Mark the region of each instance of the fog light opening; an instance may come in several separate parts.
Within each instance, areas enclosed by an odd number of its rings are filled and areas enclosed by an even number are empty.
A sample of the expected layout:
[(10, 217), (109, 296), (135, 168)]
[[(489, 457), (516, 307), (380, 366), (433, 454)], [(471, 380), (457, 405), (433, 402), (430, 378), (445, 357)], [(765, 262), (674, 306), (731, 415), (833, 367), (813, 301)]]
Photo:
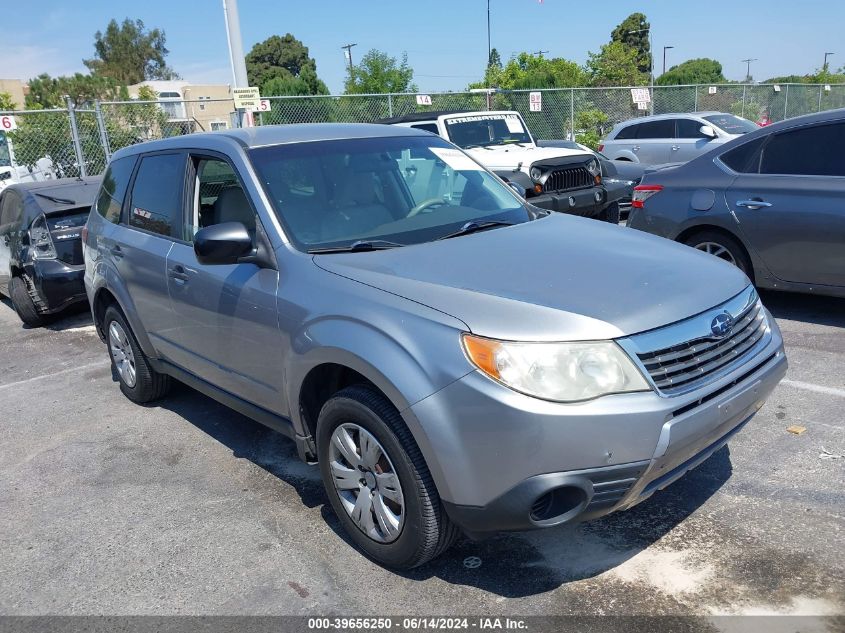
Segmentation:
[(539, 522), (545, 522), (560, 518), (569, 513), (580, 510), (586, 503), (586, 493), (583, 489), (573, 486), (563, 486), (552, 490), (538, 497), (532, 505), (529, 516), (532, 521)]

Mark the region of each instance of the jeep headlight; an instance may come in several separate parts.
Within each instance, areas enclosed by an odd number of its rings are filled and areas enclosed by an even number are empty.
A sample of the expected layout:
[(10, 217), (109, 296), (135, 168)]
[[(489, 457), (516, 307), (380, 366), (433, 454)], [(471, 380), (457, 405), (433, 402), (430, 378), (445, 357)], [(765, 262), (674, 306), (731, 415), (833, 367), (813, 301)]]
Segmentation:
[(536, 182), (540, 181), (543, 175), (543, 173), (541, 169), (537, 167), (531, 167), (529, 174), (532, 180)]
[(538, 398), (560, 402), (575, 402), (593, 399), (605, 395), (650, 390), (648, 383), (624, 351), (614, 341), (547, 343), (506, 342), (465, 334), (462, 339), (465, 352), (470, 361), (485, 374), (513, 390)]
[(586, 167), (590, 174), (594, 176), (601, 176), (601, 169), (599, 163), (596, 159), (592, 159), (587, 163)]

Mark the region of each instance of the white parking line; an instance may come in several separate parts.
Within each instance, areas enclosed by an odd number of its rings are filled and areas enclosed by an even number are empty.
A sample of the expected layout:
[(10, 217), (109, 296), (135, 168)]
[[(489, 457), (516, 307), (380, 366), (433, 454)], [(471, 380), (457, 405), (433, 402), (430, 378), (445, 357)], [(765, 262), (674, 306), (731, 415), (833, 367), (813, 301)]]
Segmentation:
[(841, 389), (808, 383), (799, 381), (784, 379), (781, 384), (804, 390), (845, 398), (845, 389)]
[(72, 367), (48, 374), (36, 376), (18, 381), (0, 385), (0, 391), (13, 387), (34, 382), (73, 372), (81, 371), (89, 369), (108, 366), (111, 362), (107, 361), (101, 361), (94, 363)]

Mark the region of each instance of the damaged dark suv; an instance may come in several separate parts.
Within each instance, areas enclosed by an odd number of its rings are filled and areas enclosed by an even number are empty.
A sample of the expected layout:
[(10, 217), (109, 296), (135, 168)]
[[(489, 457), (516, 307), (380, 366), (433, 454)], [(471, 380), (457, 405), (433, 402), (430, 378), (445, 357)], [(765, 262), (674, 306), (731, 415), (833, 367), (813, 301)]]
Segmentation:
[(32, 327), (43, 326), (48, 317), (86, 299), (83, 281), (84, 269), (81, 240), (81, 233), (102, 179), (98, 176), (84, 179), (64, 179), (14, 184), (4, 189), (0, 195), (0, 292), (9, 297), (18, 315), (25, 324)]

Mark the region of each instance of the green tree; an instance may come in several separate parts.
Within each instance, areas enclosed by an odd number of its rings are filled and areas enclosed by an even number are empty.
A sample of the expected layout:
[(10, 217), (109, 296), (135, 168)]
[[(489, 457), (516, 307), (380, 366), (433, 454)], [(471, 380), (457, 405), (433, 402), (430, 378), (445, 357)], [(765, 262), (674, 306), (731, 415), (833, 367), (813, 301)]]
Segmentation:
[(0, 92), (0, 111), (11, 111), (16, 109), (16, 105), (12, 98), (11, 94), (4, 92)]
[(640, 73), (650, 74), (651, 70), (650, 24), (644, 14), (637, 12), (630, 15), (611, 32), (611, 41), (620, 43), (635, 50), (638, 69)]
[(29, 91), (25, 98), (27, 108), (33, 109), (66, 107), (64, 95), (69, 95), (74, 106), (81, 107), (92, 104), (94, 100), (107, 100), (128, 99), (128, 91), (114, 79), (96, 74), (87, 74), (77, 73), (71, 76), (52, 77), (45, 73), (29, 80)]
[(126, 18), (120, 26), (113, 18), (109, 23), (105, 32), (97, 31), (94, 44), (95, 58), (82, 61), (88, 69), (99, 76), (112, 78), (122, 85), (132, 85), (148, 80), (175, 79), (179, 76), (167, 65), (165, 59), (169, 52), (165, 45), (166, 40), (165, 31), (158, 29), (147, 30), (143, 21)]
[(638, 63), (638, 53), (636, 49), (617, 41), (613, 41), (601, 47), (600, 53), (589, 53), (586, 67), (591, 86), (628, 86), (647, 85), (649, 80), (647, 72), (643, 72)]
[(489, 87), (496, 87), (508, 90), (523, 89), (537, 89), (584, 86), (587, 82), (587, 77), (581, 67), (574, 62), (561, 58), (546, 58), (523, 52), (513, 58), (501, 69), (493, 65), (488, 66), (484, 81), (470, 84), (469, 89)]
[(612, 127), (607, 114), (600, 109), (592, 109), (579, 111), (575, 118), (576, 137), (576, 141), (595, 150), (598, 146), (602, 138), (609, 132)]
[(503, 65), (502, 63), (500, 54), (495, 47), (491, 49), (490, 55), (488, 61), (488, 66), (493, 68), (502, 69)]
[(723, 75), (722, 65), (718, 61), (708, 58), (686, 60), (680, 64), (673, 66), (655, 81), (659, 85), (717, 84), (726, 83), (727, 79)]
[(353, 67), (351, 76), (347, 76), (345, 87), (345, 94), (366, 94), (415, 92), (418, 88), (413, 82), (413, 69), (408, 65), (407, 54), (403, 53), (400, 63), (396, 58), (376, 49), (371, 49), (362, 57), (361, 62)]
[(254, 45), (246, 57), (246, 63), (249, 85), (261, 87), (262, 95), (266, 92), (265, 87), (274, 79), (271, 89), (278, 92), (267, 92), (267, 94), (328, 94), (325, 84), (317, 76), (315, 60), (309, 56), (309, 49), (289, 32), (284, 37), (274, 35)]

